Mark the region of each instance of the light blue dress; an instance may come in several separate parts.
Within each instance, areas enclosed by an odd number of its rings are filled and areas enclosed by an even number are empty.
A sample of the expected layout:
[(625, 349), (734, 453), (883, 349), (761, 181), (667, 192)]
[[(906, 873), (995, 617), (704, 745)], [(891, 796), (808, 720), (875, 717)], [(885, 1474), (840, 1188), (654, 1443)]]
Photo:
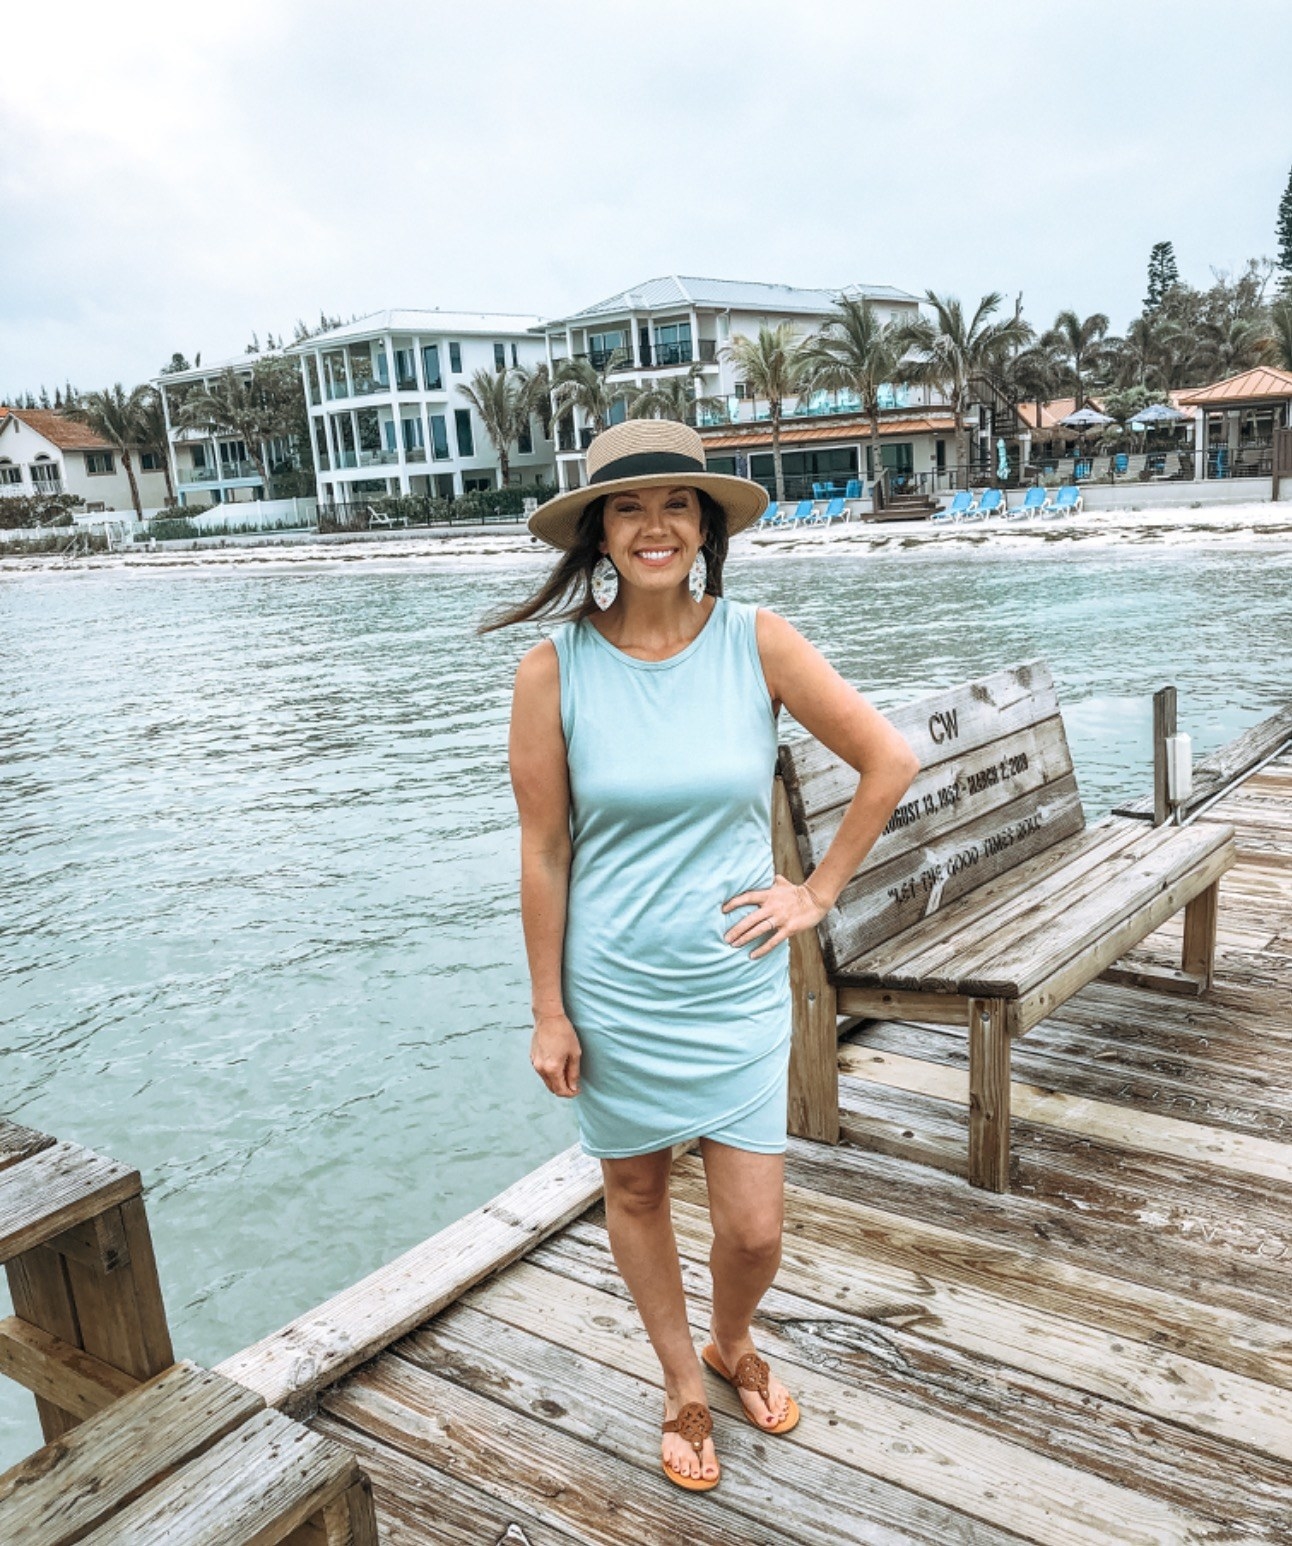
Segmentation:
[(573, 849), (562, 971), (565, 1008), (581, 1042), (580, 1092), (575, 1099), (583, 1150), (603, 1159), (649, 1153), (700, 1135), (763, 1153), (784, 1151), (791, 1016), (787, 941), (756, 960), (749, 955), (767, 936), (734, 948), (722, 936), (753, 904), (721, 912), (725, 899), (772, 883), (771, 808), (777, 742), (776, 721), (757, 649), (754, 605), (719, 597), (698, 636), (681, 651), (662, 661), (641, 661), (616, 648), (587, 620), (560, 625), (552, 634), (560, 665), (561, 717), (569, 763)]

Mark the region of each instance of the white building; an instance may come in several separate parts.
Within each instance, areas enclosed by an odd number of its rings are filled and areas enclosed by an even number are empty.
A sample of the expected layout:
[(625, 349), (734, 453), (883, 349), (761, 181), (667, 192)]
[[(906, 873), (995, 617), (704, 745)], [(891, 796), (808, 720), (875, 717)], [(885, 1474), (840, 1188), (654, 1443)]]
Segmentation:
[[(531, 370), (546, 358), (538, 317), (399, 309), (379, 312), (291, 346), (286, 352), (300, 356), (309, 411), (320, 502), (330, 503), (388, 494), (426, 494), (446, 498), (499, 485), (499, 456), (474, 409), (458, 389), (482, 369), (493, 372), (519, 367)], [(509, 454), (511, 481), (526, 484), (554, 479), (554, 450), (536, 419)]]
[[(267, 356), (242, 354), (231, 359), (158, 376), (151, 383), (160, 392), (166, 421), (175, 491), (181, 506), (227, 503), (269, 498), (269, 492), (245, 442), (237, 437), (212, 433), (208, 428), (182, 428), (176, 423), (179, 403), (187, 393), (215, 386), (230, 369), (239, 377), (249, 377), (253, 364)], [(275, 468), (295, 466), (296, 460), (291, 440), (281, 437), (263, 443), (260, 448), (262, 459), (272, 475)]]
[[(585, 358), (600, 371), (622, 350), (624, 361), (607, 379), (643, 388), (669, 376), (686, 375), (695, 364), (701, 424), (718, 419), (727, 423), (752, 422), (759, 406), (745, 397), (744, 386), (724, 351), (736, 335), (756, 336), (760, 326), (790, 322), (801, 335), (817, 330), (830, 314), (840, 294), (869, 299), (881, 321), (918, 316), (918, 298), (886, 285), (853, 285), (834, 291), (752, 282), (671, 276), (648, 280), (574, 314), (543, 325), (550, 367), (554, 372), (563, 360)], [(578, 487), (586, 479), (582, 453), (593, 433), (584, 416), (577, 412), (559, 428), (557, 456), (558, 480), (562, 488)], [(707, 415), (704, 408), (705, 398), (721, 408), (720, 414)], [(626, 404), (619, 402), (611, 422), (625, 415)], [(896, 393), (893, 404), (904, 406), (906, 394)]]
[[(81, 497), (89, 510), (134, 510), (128, 477), (120, 456), (111, 443), (84, 424), (56, 410), (0, 408), (0, 497), (67, 494)], [(157, 455), (137, 449), (130, 455), (143, 508), (163, 506), (167, 495), (165, 475)]]

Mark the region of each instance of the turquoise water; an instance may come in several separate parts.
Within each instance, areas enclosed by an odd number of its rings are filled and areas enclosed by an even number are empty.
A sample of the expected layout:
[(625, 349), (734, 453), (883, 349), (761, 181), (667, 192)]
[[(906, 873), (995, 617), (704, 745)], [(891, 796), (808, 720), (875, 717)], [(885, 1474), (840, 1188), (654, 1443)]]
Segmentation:
[[(536, 560), (266, 573), (55, 571), (0, 579), (0, 729), (3, 956), (0, 983), (0, 1109), (16, 1119), (111, 1154), (141, 1168), (177, 1352), (215, 1363), (474, 1207), (575, 1138), (572, 1112), (544, 1091), (528, 1066), (527, 986), (516, 897), (517, 835), (504, 755), (513, 665), (535, 630), (474, 638), (470, 628), (486, 605), (523, 594), (542, 571)], [(1153, 553), (1072, 546), (1066, 552), (742, 557), (728, 565), (728, 592), (780, 609), (880, 706), (1038, 655), (1053, 666), (1090, 820), (1148, 784), (1151, 691), (1173, 681), (1197, 753), (1218, 745), (1287, 700), (1292, 676), (1292, 553), (1278, 549)], [(0, 1381), (0, 1468), (39, 1442), (30, 1396)]]

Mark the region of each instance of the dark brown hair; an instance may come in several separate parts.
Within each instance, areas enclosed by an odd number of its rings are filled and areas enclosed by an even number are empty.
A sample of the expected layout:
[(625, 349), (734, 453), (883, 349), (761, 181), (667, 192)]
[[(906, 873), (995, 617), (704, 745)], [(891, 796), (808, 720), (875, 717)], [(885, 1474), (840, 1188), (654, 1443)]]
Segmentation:
[[(486, 615), (476, 629), (477, 635), (533, 619), (562, 621), (582, 619), (597, 610), (591, 594), (591, 572), (601, 555), (598, 545), (602, 538), (606, 495), (588, 504), (579, 517), (574, 543), (561, 556), (539, 589), (516, 607), (498, 609)], [(695, 488), (705, 532), (702, 548), (707, 564), (706, 594), (722, 595), (722, 570), (728, 548), (727, 518), (724, 508), (706, 491)]]

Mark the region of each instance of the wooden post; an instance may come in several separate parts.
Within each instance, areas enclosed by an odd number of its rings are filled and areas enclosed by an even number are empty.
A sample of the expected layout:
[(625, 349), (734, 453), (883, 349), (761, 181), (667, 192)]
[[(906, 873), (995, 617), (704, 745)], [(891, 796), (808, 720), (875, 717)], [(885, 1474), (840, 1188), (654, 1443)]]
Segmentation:
[(982, 998), (969, 1001), (969, 1184), (1000, 1193), (1009, 1191), (1010, 1129), (1010, 1043), (1004, 999)]
[(1185, 905), (1183, 931), (1182, 971), (1201, 980), (1201, 992), (1210, 989), (1213, 979), (1218, 917), (1219, 879)]
[(1166, 686), (1153, 695), (1154, 807), (1153, 826), (1160, 826), (1170, 818), (1171, 809), (1167, 794), (1166, 738), (1176, 734), (1177, 724), (1176, 687)]
[[(789, 1075), (789, 1133), (834, 1145), (840, 1138), (838, 1082), (838, 1020), (835, 990), (829, 981), (817, 933), (814, 929), (801, 931), (790, 938), (790, 976), (793, 1011), (793, 1031)], [(776, 870), (798, 885), (804, 877), (783, 779), (776, 776), (773, 799), (773, 850)]]

